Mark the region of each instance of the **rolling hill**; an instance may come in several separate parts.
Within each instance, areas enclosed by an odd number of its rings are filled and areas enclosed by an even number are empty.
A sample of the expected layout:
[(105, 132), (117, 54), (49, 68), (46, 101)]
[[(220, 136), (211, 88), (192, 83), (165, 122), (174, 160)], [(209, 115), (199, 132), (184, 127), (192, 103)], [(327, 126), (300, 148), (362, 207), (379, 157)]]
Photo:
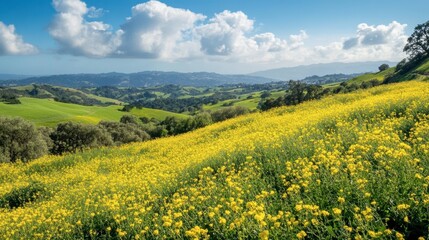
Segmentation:
[(393, 67), (381, 72), (371, 73), (369, 73), (363, 74), (354, 78), (353, 78), (348, 81), (350, 83), (355, 83), (360, 84), (360, 83), (372, 80), (377, 80), (381, 82), (384, 80), (387, 75), (392, 74), (395, 72), (395, 68)]
[(61, 122), (73, 121), (91, 124), (97, 124), (100, 120), (113, 121), (118, 121), (124, 114), (130, 114), (141, 117), (155, 118), (162, 121), (167, 116), (175, 116), (181, 118), (187, 117), (187, 115), (169, 112), (161, 110), (144, 108), (140, 109), (133, 109), (130, 113), (119, 111), (122, 107), (117, 105), (105, 106), (85, 106), (54, 101), (53, 99), (25, 98), (20, 98), (21, 104), (8, 104), (0, 102), (0, 116), (4, 116), (21, 117), (34, 123), (40, 126), (54, 126)]
[(398, 71), (395, 66), (381, 72), (363, 74), (351, 79), (347, 82), (351, 83), (355, 83), (360, 84), (360, 83), (372, 80), (377, 80), (381, 82), (385, 80), (388, 77), (394, 78), (393, 79), (393, 82), (399, 82), (406, 81), (414, 79), (419, 79), (421, 80), (429, 78), (429, 58), (424, 59), (408, 69)]

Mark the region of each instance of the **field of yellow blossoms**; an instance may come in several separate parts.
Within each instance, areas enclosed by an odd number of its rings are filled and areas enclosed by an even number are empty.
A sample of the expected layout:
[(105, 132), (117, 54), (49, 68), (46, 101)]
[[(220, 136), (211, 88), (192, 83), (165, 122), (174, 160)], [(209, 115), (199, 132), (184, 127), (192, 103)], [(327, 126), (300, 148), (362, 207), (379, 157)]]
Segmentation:
[(27, 164), (0, 164), (0, 239), (252, 239), (428, 239), (429, 207), (429, 82), (410, 82), (382, 86), (349, 94), (338, 95), (292, 107), (279, 108), (268, 112), (251, 114), (209, 126), (187, 134), (114, 148), (97, 149), (78, 154), (59, 157), (47, 156)]

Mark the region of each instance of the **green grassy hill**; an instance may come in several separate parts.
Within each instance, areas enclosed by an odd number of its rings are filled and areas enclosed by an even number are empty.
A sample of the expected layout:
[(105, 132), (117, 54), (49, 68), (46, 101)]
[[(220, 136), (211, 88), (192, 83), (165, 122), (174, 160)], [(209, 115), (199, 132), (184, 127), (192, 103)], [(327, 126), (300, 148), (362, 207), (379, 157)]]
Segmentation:
[(140, 117), (144, 116), (150, 118), (154, 118), (162, 120), (167, 116), (187, 117), (184, 115), (160, 110), (144, 108), (140, 109), (133, 109), (130, 113), (119, 111), (122, 107), (117, 105), (107, 106), (108, 107), (94, 106), (86, 106), (57, 102), (51, 99), (24, 98), (20, 98), (21, 104), (10, 104), (0, 103), (0, 116), (8, 116), (21, 117), (31, 121), (40, 126), (54, 126), (61, 122), (74, 121), (91, 124), (95, 124), (102, 120), (113, 121), (118, 121), (124, 114), (131, 114)]
[(375, 73), (369, 73), (361, 75), (352, 79), (347, 82), (349, 83), (353, 83), (360, 84), (367, 81), (374, 80), (374, 79), (379, 81), (382, 82), (387, 75), (392, 74), (394, 73), (395, 69), (396, 68), (392, 67), (384, 71)]
[(385, 71), (374, 73), (370, 73), (361, 75), (348, 81), (348, 83), (356, 83), (358, 84), (375, 79), (380, 81), (380, 82), (384, 80), (386, 76), (396, 74), (394, 82), (399, 82), (411, 80), (411, 79), (416, 80), (423, 80), (429, 78), (429, 58), (428, 58), (410, 69), (408, 71), (397, 73), (395, 67), (390, 68)]
[(421, 74), (425, 75), (429, 75), (429, 59), (426, 60), (426, 61), (421, 64), (421, 65), (416, 68), (416, 71)]

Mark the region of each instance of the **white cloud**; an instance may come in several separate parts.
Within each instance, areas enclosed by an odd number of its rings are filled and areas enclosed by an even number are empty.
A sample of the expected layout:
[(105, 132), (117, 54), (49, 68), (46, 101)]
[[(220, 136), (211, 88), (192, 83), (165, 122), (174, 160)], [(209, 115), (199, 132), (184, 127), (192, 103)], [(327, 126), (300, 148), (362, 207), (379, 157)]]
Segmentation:
[(343, 48), (347, 50), (355, 47), (371, 46), (376, 45), (398, 44), (403, 44), (407, 39), (405, 32), (406, 24), (401, 24), (395, 21), (394, 21), (388, 25), (379, 25), (375, 26), (362, 23), (357, 26), (357, 32), (356, 36), (345, 41)]
[(303, 30), (301, 30), (299, 34), (295, 35), (290, 35), (291, 49), (295, 49), (299, 48), (299, 47), (304, 45), (304, 42), (308, 37), (307, 33)]
[(80, 1), (81, 0), (53, 0), (53, 5), (56, 11), (62, 13), (67, 13), (75, 15), (84, 15), (88, 10), (85, 3)]
[[(153, 0), (134, 6), (131, 10), (131, 14), (116, 33), (112, 31), (110, 25), (96, 21), (88, 21), (84, 18), (99, 10), (94, 7), (88, 8), (85, 3), (79, 0), (53, 0), (53, 5), (58, 12), (50, 27), (50, 34), (60, 43), (62, 52), (93, 57), (119, 57), (152, 58), (170, 60), (189, 58), (204, 58), (204, 56), (226, 60), (245, 58), (249, 61), (256, 61), (260, 58), (271, 59), (280, 52), (288, 48), (287, 41), (277, 37), (272, 33), (251, 34), (254, 27), (254, 21), (242, 12), (231, 12), (226, 10), (205, 21), (206, 16), (183, 9), (170, 7), (163, 3)], [(299, 34), (291, 36), (291, 47), (296, 48), (302, 45), (302, 41), (307, 37), (304, 31)], [(266, 52), (270, 56), (263, 56)]]
[(89, 11), (85, 3), (78, 0), (53, 0), (53, 5), (58, 13), (56, 15), (49, 29), (51, 35), (61, 46), (61, 51), (75, 55), (83, 55), (93, 57), (103, 57), (108, 56), (115, 52), (118, 47), (121, 43), (121, 39), (122, 31), (110, 32), (110, 25), (97, 21), (87, 22), (84, 17)]
[(107, 10), (102, 9), (104, 8), (97, 8), (93, 6), (89, 8), (88, 7), (88, 12), (87, 14), (88, 18), (99, 18), (103, 16), (104, 14), (110, 12)]
[(287, 41), (279, 38), (277, 37), (272, 33), (261, 33), (263, 34), (258, 34), (254, 36), (251, 38), (257, 45), (260, 50), (264, 52), (279, 52), (287, 48)]
[(339, 42), (334, 42), (326, 46), (316, 46), (314, 49), (316, 59), (318, 56), (321, 61), (356, 61), (379, 60), (399, 60), (406, 56), (405, 55), (402, 50), (406, 43), (408, 38), (405, 32), (406, 24), (401, 24), (395, 21), (394, 21), (387, 25), (369, 25), (366, 23), (362, 23), (357, 26), (356, 36), (346, 38)]
[(6, 25), (2, 22), (0, 20), (0, 55), (21, 55), (32, 54), (37, 53), (37, 48), (30, 44), (23, 41), (22, 37), (16, 34), (15, 31), (15, 26), (13, 25)]
[(236, 12), (231, 12), (226, 10), (221, 13), (217, 14), (206, 23), (199, 26), (195, 30), (200, 42), (202, 52), (210, 58), (220, 60), (247, 62), (259, 62), (280, 61), (288, 58), (294, 54), (289, 54), (293, 49), (297, 49), (304, 45), (304, 40), (308, 37), (304, 30), (296, 35), (289, 36), (289, 42), (276, 36), (275, 34), (270, 32), (255, 34), (253, 36), (254, 21), (248, 18), (246, 14), (240, 11)]
[(200, 38), (201, 50), (208, 55), (221, 55), (225, 56), (230, 55), (244, 55), (250, 51), (258, 49), (255, 41), (246, 37), (245, 34), (253, 29), (253, 20), (251, 20), (242, 12), (231, 12), (227, 10), (215, 15), (215, 17), (210, 19), (208, 23), (197, 27), (196, 31)]
[(129, 57), (154, 58), (173, 59), (187, 57), (198, 51), (198, 47), (193, 39), (192, 32), (197, 22), (205, 19), (205, 16), (187, 10), (170, 7), (161, 2), (152, 0), (148, 2), (134, 6), (132, 9), (132, 16), (128, 18), (126, 22), (120, 27), (123, 32), (123, 43), (120, 50), (123, 55)]
[(99, 17), (105, 10), (94, 7), (87, 7), (85, 3), (80, 0), (53, 0), (53, 5), (58, 12), (55, 17), (50, 28), (50, 34), (61, 44), (61, 51), (72, 54), (93, 57), (104, 57), (143, 58), (169, 60), (192, 59), (207, 59), (215, 61), (258, 62), (312, 63), (317, 62), (340, 61), (391, 60), (399, 59), (403, 57), (402, 49), (406, 42), (407, 38), (405, 31), (406, 24), (401, 24), (395, 21), (387, 25), (369, 25), (365, 23), (359, 24), (355, 35), (344, 38), (326, 45), (309, 47), (304, 44), (309, 35), (302, 29), (298, 34), (290, 35), (288, 39), (283, 39), (270, 32), (255, 33), (254, 21), (241, 11), (233, 12), (226, 10), (215, 15), (207, 20), (206, 16), (184, 9), (172, 7), (156, 0), (152, 0), (132, 7), (131, 14), (116, 32), (109, 25), (100, 21), (89, 21), (84, 18)]

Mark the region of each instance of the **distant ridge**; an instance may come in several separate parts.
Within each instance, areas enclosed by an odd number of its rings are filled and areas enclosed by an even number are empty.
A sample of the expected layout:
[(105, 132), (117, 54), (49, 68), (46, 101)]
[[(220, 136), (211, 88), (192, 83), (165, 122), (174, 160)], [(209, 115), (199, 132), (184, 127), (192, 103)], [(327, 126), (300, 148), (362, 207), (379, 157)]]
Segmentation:
[(33, 77), (32, 75), (26, 75), (10, 74), (0, 74), (0, 81), (5, 80), (16, 80), (28, 78)]
[(72, 74), (32, 77), (18, 80), (4, 81), (0, 81), (0, 86), (10, 86), (34, 84), (45, 84), (75, 88), (86, 87), (115, 86), (120, 87), (146, 87), (169, 84), (173, 84), (185, 86), (203, 86), (210, 87), (228, 84), (236, 84), (240, 83), (257, 84), (276, 81), (272, 79), (257, 76), (243, 75), (224, 75), (215, 73), (203, 72), (188, 73), (172, 72), (148, 71), (144, 72), (132, 73), (128, 74), (112, 72), (113, 73), (89, 74)]
[(291, 67), (279, 68), (262, 71), (255, 72), (248, 75), (262, 77), (285, 81), (290, 80), (299, 80), (314, 75), (321, 76), (333, 74), (350, 74), (372, 72), (376, 72), (381, 64), (385, 63), (391, 66), (395, 66), (397, 64), (395, 62), (385, 61), (374, 61), (370, 62), (343, 63), (338, 62), (334, 63), (329, 63), (306, 65)]

